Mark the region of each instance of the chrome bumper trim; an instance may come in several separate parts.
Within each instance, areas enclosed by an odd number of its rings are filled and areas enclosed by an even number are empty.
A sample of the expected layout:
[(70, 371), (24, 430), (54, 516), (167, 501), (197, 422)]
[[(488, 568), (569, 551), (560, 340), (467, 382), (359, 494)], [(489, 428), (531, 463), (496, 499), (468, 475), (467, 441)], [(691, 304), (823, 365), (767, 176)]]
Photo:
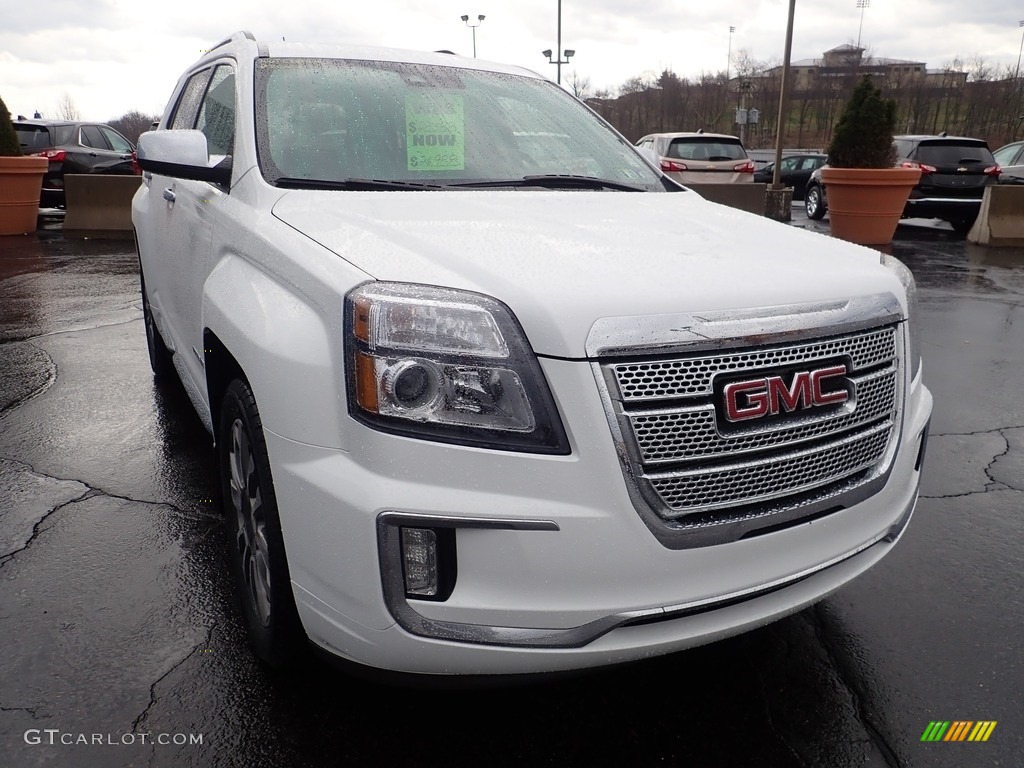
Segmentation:
[(384, 599), (388, 610), (402, 629), (416, 636), (444, 641), (484, 645), (551, 649), (584, 647), (602, 636), (622, 627), (667, 621), (710, 612), (758, 598), (796, 584), (842, 563), (880, 544), (891, 544), (897, 539), (909, 522), (917, 500), (917, 489), (893, 526), (848, 552), (796, 573), (751, 588), (692, 602), (617, 613), (572, 628), (554, 629), (496, 626), (435, 620), (419, 614), (405, 597), (400, 558), (398, 530), (401, 525), (418, 525), (557, 532), (558, 525), (550, 521), (467, 519), (386, 512), (377, 519), (378, 540)]

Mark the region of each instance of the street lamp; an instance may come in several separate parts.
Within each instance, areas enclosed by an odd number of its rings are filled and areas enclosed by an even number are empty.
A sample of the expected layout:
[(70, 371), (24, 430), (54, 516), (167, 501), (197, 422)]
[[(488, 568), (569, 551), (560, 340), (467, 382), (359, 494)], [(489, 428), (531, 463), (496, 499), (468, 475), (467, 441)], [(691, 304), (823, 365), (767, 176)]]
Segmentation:
[(485, 18), (485, 15), (478, 15), (476, 24), (471, 24), (469, 20), (470, 19), (469, 15), (462, 15), (461, 18), (467, 26), (472, 29), (473, 49), (473, 57), (476, 58), (476, 41), (475, 34), (476, 28), (482, 23)]
[(550, 49), (543, 50), (541, 54), (547, 57), (549, 63), (558, 65), (557, 74), (557, 81), (560, 85), (560, 71), (563, 64), (568, 65), (570, 57), (574, 56), (576, 51), (572, 49), (564, 49), (564, 60), (552, 58), (554, 52)]
[[(571, 49), (564, 49), (565, 60), (564, 61), (559, 57), (563, 54), (556, 54), (557, 59), (552, 59), (552, 49), (547, 49), (541, 53), (548, 58), (549, 63), (557, 64), (557, 72), (556, 81), (559, 85), (561, 81), (561, 64), (569, 64), (569, 59), (575, 54), (575, 50)], [(562, 37), (561, 31), (562, 27), (561, 0), (558, 0), (557, 9), (557, 44), (556, 49), (561, 51)]]

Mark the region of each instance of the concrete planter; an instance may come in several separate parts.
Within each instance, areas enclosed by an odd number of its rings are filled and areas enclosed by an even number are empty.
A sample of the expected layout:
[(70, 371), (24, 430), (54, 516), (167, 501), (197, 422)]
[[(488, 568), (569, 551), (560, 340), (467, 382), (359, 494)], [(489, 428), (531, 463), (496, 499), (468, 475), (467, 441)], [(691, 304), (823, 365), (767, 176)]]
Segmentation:
[(0, 235), (24, 234), (36, 231), (42, 181), (49, 164), (48, 158), (27, 156), (11, 157), (0, 157)]
[(835, 237), (863, 245), (883, 245), (891, 242), (910, 193), (920, 178), (920, 169), (911, 168), (864, 169), (823, 167), (822, 180), (826, 187), (830, 230)]

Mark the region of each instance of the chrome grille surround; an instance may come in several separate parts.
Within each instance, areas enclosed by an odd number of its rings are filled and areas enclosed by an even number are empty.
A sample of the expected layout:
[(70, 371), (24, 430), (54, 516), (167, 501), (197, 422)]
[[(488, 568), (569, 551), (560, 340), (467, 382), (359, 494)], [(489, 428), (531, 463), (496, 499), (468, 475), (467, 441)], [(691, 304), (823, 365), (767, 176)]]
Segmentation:
[[(634, 506), (664, 545), (679, 548), (721, 543), (856, 504), (882, 487), (890, 470), (901, 430), (904, 392), (904, 326), (898, 300), (886, 294), (842, 305), (777, 308), (759, 319), (752, 310), (732, 322), (721, 312), (711, 318), (690, 316), (671, 324), (690, 336), (674, 345), (667, 340), (641, 348), (592, 339), (597, 359), (593, 364)], [(724, 425), (716, 414), (715, 376), (761, 375), (789, 367), (810, 368), (836, 358), (847, 360), (852, 395), (842, 406), (754, 425)], [(828, 316), (829, 325), (815, 327), (813, 317)]]
[(867, 334), (813, 342), (779, 348), (736, 351), (690, 359), (616, 364), (613, 368), (623, 401), (649, 401), (711, 394), (713, 377), (721, 373), (774, 367), (832, 357), (840, 354), (849, 355), (852, 361), (852, 370), (857, 371), (893, 357), (892, 329), (880, 329)]

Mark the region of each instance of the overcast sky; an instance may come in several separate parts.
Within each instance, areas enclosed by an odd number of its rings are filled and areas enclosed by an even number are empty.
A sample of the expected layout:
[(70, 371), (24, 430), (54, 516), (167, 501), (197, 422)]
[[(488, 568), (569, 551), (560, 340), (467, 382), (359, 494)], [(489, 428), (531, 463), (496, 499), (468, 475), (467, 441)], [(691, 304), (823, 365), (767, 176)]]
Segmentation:
[[(0, 94), (13, 114), (56, 116), (64, 93), (70, 96), (84, 119), (109, 120), (134, 109), (147, 113), (161, 113), (180, 73), (215, 42), (242, 28), (261, 38), (306, 42), (358, 43), (424, 50), (446, 49), (472, 56), (473, 34), (459, 17), (487, 16), (475, 32), (478, 57), (525, 66), (554, 79), (557, 70), (540, 53), (556, 47), (558, 0), (171, 0), (165, 3), (154, 0), (0, 0)], [(615, 89), (630, 77), (670, 70), (688, 78), (725, 69), (730, 48), (735, 53), (744, 50), (757, 60), (782, 61), (788, 0), (562, 0), (562, 48), (576, 49), (576, 55), (563, 70), (563, 83), (574, 70), (595, 88)], [(792, 59), (818, 58), (824, 50), (857, 40), (875, 56), (923, 61), (930, 67), (944, 67), (958, 57), (968, 63), (980, 57), (991, 66), (1016, 69), (1020, 50), (1024, 4), (1004, 0), (871, 0), (863, 15), (855, 0), (797, 0)]]

